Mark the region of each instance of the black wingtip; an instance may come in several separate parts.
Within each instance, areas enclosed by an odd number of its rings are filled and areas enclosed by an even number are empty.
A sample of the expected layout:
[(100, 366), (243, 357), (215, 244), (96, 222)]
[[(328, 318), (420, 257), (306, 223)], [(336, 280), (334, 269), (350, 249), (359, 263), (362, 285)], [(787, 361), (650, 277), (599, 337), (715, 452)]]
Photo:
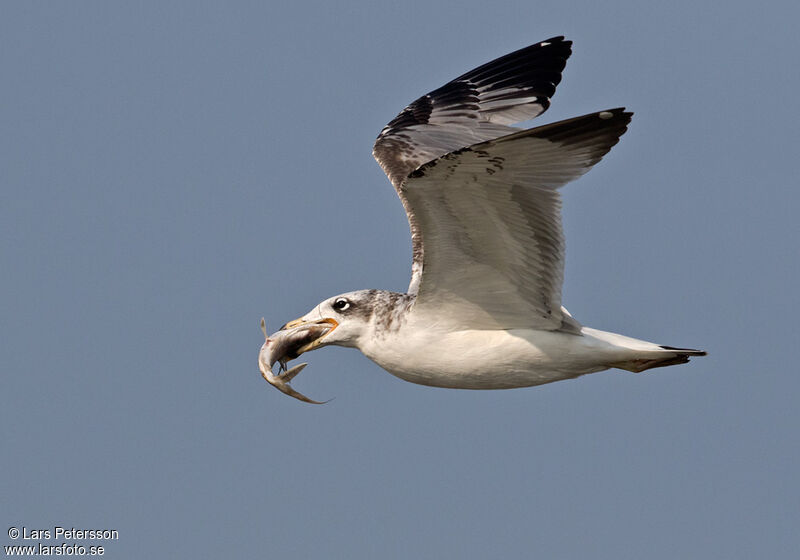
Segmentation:
[(502, 138), (502, 140), (512, 139), (521, 136), (534, 136), (549, 139), (556, 142), (568, 142), (574, 144), (598, 138), (598, 133), (603, 133), (609, 138), (608, 149), (615, 144), (619, 137), (624, 134), (631, 120), (633, 113), (628, 111), (623, 107), (600, 111), (530, 129)]
[(458, 77), (454, 81), (464, 80), (484, 85), (489, 85), (491, 89), (509, 86), (522, 86), (539, 90), (544, 97), (552, 97), (556, 87), (561, 82), (561, 74), (571, 53), (572, 42), (565, 40), (563, 36), (558, 36), (529, 45), (488, 62)]
[(552, 37), (543, 41), (540, 41), (534, 45), (541, 45), (545, 43), (560, 43), (566, 46), (570, 46), (574, 43), (570, 40), (565, 40), (565, 38), (563, 35)]
[(703, 356), (707, 355), (707, 351), (698, 350), (694, 349), (680, 348), (663, 345), (660, 345), (662, 349), (671, 351), (689, 356)]
[(602, 119), (605, 118), (611, 118), (607, 115), (610, 114), (615, 117), (623, 117), (630, 121), (634, 113), (631, 111), (627, 111), (625, 107), (616, 107), (618, 108), (609, 109), (592, 114), (596, 115)]

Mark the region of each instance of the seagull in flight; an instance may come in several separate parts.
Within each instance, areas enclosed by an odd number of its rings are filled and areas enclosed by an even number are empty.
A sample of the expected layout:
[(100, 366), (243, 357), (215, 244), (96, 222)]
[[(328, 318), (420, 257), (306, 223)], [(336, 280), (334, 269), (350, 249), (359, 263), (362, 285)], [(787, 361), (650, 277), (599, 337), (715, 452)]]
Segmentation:
[(564, 246), (559, 188), (588, 172), (618, 142), (633, 116), (623, 108), (609, 109), (529, 129), (511, 126), (540, 116), (548, 107), (571, 51), (572, 42), (557, 36), (500, 57), (460, 76), (412, 102), (381, 130), (372, 152), (393, 185), (407, 214), (413, 249), (412, 277), (406, 294), (374, 289), (347, 292), (324, 300), (300, 318), (288, 323), (267, 339), (258, 358), (262, 373), (271, 384), (301, 400), (311, 401), (288, 385), (305, 363), (275, 376), (270, 368), (278, 360), (285, 371), (286, 362), (308, 351), (331, 345), (354, 347), (393, 375), (410, 382), (431, 386), (468, 389), (506, 389), (539, 385), (614, 368), (635, 372), (689, 362), (689, 357), (706, 355), (702, 350), (670, 347), (584, 326), (562, 306), (561, 294), (564, 272)]

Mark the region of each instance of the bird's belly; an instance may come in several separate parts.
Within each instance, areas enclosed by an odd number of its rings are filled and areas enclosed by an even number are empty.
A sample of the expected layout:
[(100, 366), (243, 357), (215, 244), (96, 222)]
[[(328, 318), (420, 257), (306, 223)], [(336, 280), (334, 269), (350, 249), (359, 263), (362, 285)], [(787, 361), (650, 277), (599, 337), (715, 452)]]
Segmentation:
[(472, 389), (500, 389), (539, 385), (608, 369), (608, 361), (594, 339), (565, 333), (519, 329), (491, 331), (463, 331), (406, 335), (401, 332), (391, 341), (379, 341), (362, 349), (365, 355), (395, 376), (414, 383), (442, 387)]

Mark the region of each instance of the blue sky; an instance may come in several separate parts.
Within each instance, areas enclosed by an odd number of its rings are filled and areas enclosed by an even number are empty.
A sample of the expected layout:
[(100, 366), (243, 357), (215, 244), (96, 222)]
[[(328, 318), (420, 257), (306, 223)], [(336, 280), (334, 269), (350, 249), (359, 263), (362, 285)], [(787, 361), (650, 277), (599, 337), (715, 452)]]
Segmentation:
[[(634, 2), (465, 2), (457, 3), (294, 2), (289, 6), (259, 2), (81, 3), (8, 2), (0, 19), (0, 277), (2, 469), (0, 503), (4, 527), (116, 528), (121, 540), (107, 543), (107, 557), (443, 558), (789, 558), (797, 551), (800, 520), (797, 291), (800, 275), (797, 172), (798, 10), (797, 3), (676, 2), (647, 6)], [(405, 104), (472, 67), (529, 44), (561, 33), (574, 41), (573, 54), (544, 123), (619, 105), (636, 112), (630, 129), (602, 164), (563, 191), (567, 257), (564, 303), (583, 324), (665, 344), (704, 348), (710, 355), (686, 365), (639, 374), (608, 372), (532, 389), (478, 393), (421, 387), (397, 380), (353, 350), (329, 348), (308, 355), (309, 366), (294, 384), (313, 398), (337, 398), (323, 408), (303, 405), (266, 386), (256, 367), (262, 315), (271, 331), (331, 295), (359, 288), (406, 289), (410, 271), (410, 240), (401, 204), (369, 152), (376, 134)]]

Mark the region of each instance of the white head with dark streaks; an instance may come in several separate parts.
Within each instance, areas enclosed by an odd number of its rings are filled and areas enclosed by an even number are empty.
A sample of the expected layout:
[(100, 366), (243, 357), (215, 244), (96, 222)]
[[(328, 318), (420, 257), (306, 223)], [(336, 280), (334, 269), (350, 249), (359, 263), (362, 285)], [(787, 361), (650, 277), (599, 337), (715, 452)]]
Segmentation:
[(300, 353), (331, 345), (360, 348), (362, 341), (378, 337), (387, 332), (391, 332), (399, 328), (405, 320), (405, 315), (414, 301), (415, 296), (394, 292), (370, 289), (354, 291), (338, 295), (324, 300), (302, 317), (286, 324), (282, 329), (295, 327), (306, 324), (331, 324), (333, 328), (317, 339), (300, 349)]

